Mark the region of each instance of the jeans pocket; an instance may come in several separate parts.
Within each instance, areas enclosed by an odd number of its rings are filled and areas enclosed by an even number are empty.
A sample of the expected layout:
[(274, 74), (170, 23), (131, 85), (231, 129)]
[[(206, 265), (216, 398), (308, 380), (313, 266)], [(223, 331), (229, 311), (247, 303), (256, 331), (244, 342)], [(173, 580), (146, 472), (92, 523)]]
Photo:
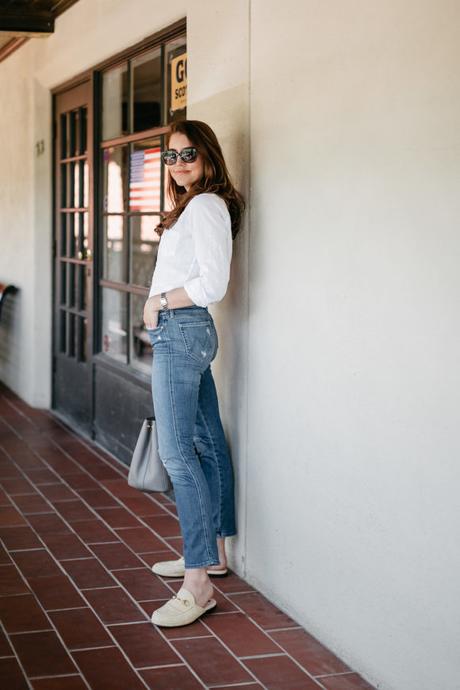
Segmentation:
[(216, 332), (213, 323), (207, 319), (206, 321), (183, 323), (179, 323), (179, 327), (187, 354), (196, 362), (205, 367), (210, 363), (215, 356), (216, 350)]
[(160, 340), (161, 340), (161, 334), (165, 326), (161, 325), (159, 326), (158, 326), (153, 329), (146, 329), (147, 332), (150, 340), (150, 341), (152, 348), (154, 344)]

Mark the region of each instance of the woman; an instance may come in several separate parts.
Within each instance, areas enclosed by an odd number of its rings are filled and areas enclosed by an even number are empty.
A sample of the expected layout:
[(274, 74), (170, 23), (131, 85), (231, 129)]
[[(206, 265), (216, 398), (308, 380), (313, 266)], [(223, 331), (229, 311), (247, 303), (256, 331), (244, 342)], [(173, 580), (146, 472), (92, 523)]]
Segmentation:
[(149, 296), (144, 309), (144, 319), (154, 351), (152, 374), (152, 389), (160, 456), (172, 481), (183, 539), (183, 559), (153, 564), (153, 572), (165, 576), (184, 576), (183, 585), (178, 594), (151, 615), (153, 624), (171, 627), (188, 624), (216, 605), (209, 576), (226, 574), (225, 538), (235, 534), (233, 470), (219, 414), (218, 402), (210, 365), (216, 355), (218, 343), (214, 323), (207, 306), (224, 298), (229, 280), (233, 240), (239, 229), (244, 202), (231, 183), (220, 146), (213, 131), (204, 122), (189, 120), (172, 124), (167, 150), (161, 156), (169, 171), (168, 192), (174, 208), (156, 228), (161, 240)]

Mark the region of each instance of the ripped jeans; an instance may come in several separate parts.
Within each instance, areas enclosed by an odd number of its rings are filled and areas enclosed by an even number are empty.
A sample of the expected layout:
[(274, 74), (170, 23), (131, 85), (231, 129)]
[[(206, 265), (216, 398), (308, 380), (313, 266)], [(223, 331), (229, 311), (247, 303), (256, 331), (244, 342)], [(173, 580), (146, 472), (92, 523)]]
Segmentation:
[(184, 547), (185, 568), (200, 568), (219, 563), (216, 537), (236, 535), (234, 501), (234, 478), (232, 464), (220, 417), (216, 390), (210, 366), (216, 355), (218, 344), (216, 329), (207, 308), (193, 306), (159, 312), (158, 327), (148, 330), (153, 350), (152, 383), (153, 404), (157, 428), (160, 457), (171, 479), (173, 486)]

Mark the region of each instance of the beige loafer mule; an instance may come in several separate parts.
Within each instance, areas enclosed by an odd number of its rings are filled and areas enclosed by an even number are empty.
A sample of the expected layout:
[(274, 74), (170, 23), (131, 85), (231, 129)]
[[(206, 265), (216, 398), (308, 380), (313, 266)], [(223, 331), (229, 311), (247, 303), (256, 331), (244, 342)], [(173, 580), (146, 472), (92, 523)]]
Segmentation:
[(216, 600), (210, 599), (204, 607), (199, 606), (195, 601), (194, 595), (184, 588), (181, 588), (178, 593), (158, 609), (153, 612), (151, 619), (153, 624), (164, 627), (177, 627), (187, 625), (192, 623), (205, 613), (216, 606)]

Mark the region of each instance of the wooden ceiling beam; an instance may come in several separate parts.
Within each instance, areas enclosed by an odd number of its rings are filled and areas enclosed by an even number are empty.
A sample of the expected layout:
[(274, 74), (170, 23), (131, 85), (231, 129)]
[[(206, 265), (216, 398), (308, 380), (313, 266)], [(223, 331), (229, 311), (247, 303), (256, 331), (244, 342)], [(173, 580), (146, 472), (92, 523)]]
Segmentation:
[(52, 8), (52, 12), (55, 18), (62, 14), (74, 4), (79, 0), (55, 0)]
[(52, 11), (38, 11), (19, 9), (0, 9), (0, 31), (6, 31), (18, 34), (50, 34), (54, 32), (54, 17)]
[(13, 38), (7, 43), (0, 47), (0, 63), (8, 57), (30, 39), (26, 38)]

